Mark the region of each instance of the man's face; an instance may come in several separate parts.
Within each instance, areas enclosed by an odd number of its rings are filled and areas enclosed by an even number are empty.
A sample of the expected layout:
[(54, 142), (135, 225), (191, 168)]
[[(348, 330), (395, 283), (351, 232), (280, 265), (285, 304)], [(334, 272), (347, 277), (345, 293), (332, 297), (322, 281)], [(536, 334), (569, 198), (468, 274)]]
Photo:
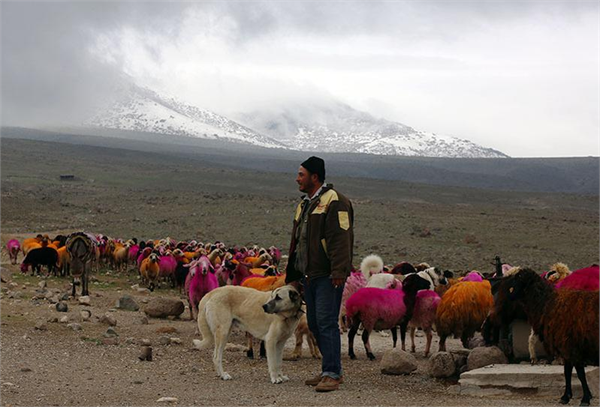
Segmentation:
[(298, 172), (296, 180), (299, 186), (299, 190), (304, 193), (308, 193), (312, 191), (318, 178), (317, 174), (312, 174), (307, 170), (304, 167), (300, 166)]

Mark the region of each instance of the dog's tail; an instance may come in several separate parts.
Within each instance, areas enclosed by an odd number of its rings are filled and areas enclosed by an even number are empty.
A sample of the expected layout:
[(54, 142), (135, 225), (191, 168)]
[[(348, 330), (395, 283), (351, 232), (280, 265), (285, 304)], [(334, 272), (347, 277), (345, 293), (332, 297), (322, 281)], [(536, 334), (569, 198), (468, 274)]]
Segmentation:
[(207, 320), (206, 305), (208, 298), (205, 296), (200, 302), (198, 308), (198, 316), (197, 320), (199, 331), (202, 336), (202, 341), (194, 340), (194, 347), (201, 350), (206, 349), (214, 345), (214, 336), (210, 328), (210, 326)]

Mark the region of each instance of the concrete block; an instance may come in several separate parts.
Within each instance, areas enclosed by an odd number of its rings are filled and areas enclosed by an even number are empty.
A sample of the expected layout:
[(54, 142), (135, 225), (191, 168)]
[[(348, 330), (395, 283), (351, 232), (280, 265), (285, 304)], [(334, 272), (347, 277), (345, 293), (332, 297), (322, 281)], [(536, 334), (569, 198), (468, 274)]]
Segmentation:
[[(461, 387), (461, 394), (478, 394), (476, 386), (483, 390), (493, 389), (500, 390), (517, 390), (528, 389), (537, 390), (537, 394), (559, 396), (564, 392), (564, 366), (544, 365), (491, 365), (465, 372), (460, 375), (459, 383)], [(599, 367), (586, 367), (586, 376), (590, 389), (599, 389)], [(572, 385), (574, 398), (582, 398), (582, 388), (573, 368)]]
[[(528, 342), (531, 331), (531, 327), (525, 320), (516, 320), (510, 325), (510, 329), (512, 336), (512, 344), (514, 357), (518, 359), (525, 359), (529, 360), (530, 357), (529, 352)], [(547, 356), (542, 342), (538, 341), (535, 348), (537, 358), (544, 358)]]

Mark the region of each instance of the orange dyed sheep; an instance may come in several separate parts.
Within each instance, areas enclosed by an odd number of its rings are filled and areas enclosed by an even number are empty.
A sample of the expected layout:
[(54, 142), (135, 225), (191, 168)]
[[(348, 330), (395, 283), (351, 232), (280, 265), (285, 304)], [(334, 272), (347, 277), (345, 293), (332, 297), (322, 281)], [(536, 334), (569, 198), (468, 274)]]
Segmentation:
[(480, 331), (482, 325), (494, 303), (489, 281), (485, 280), (481, 282), (459, 282), (454, 285), (443, 295), (436, 312), (436, 323), (435, 323), (440, 340), (439, 345), (439, 351), (446, 351), (445, 341), (447, 337), (453, 334), (456, 337), (460, 337), (463, 345), (466, 349), (469, 340), (476, 331)]

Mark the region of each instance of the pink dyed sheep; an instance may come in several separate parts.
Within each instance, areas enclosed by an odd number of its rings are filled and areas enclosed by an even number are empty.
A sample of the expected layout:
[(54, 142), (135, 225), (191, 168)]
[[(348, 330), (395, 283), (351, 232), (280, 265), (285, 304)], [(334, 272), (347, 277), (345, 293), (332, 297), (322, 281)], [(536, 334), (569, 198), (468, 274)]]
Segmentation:
[[(415, 341), (415, 332), (418, 327), (422, 328), (426, 335), (427, 341), (424, 356), (428, 357), (430, 350), (432, 339), (432, 328), (435, 322), (437, 306), (438, 306), (441, 300), (440, 296), (434, 291), (430, 290), (420, 290), (416, 296), (416, 300), (412, 317), (408, 325), (410, 329), (411, 345), (411, 352), (416, 352)], [(403, 343), (401, 348), (405, 348)]]
[(184, 265), (184, 267), (189, 267), (190, 270), (186, 278), (185, 285), (186, 291), (188, 294), (188, 300), (190, 308), (190, 315), (192, 320), (196, 320), (198, 313), (198, 304), (205, 295), (219, 286), (217, 278), (214, 272), (214, 269), (207, 256), (203, 255), (199, 259), (195, 260), (188, 265)]
[(479, 272), (475, 271), (473, 271), (469, 273), (460, 281), (480, 282), (484, 281), (482, 276)]
[(171, 287), (174, 288), (175, 286), (175, 271), (177, 267), (177, 260), (170, 250), (168, 250), (165, 255), (160, 257), (159, 266), (159, 278), (170, 281), (171, 283)]
[[(396, 289), (386, 289), (365, 287), (359, 290), (350, 297), (346, 303), (347, 317), (350, 321), (349, 340), (349, 355), (351, 359), (356, 359), (353, 348), (354, 338), (362, 322), (364, 330), (362, 336), (363, 342), (369, 359), (374, 360), (375, 358), (368, 341), (370, 333), (374, 330), (392, 329), (400, 324), (402, 341), (404, 344), (407, 325), (412, 316), (418, 290), (428, 289), (430, 285), (428, 281), (415, 274), (406, 277), (402, 284), (396, 284)], [(394, 348), (398, 339), (394, 337)]]
[(367, 281), (364, 275), (361, 271), (352, 271), (350, 275), (347, 279), (344, 288), (340, 310), (339, 319), (339, 327), (342, 332), (346, 332), (348, 328), (348, 322), (346, 316), (346, 303), (348, 299), (351, 296), (360, 289), (366, 287)]
[(9, 255), (10, 260), (13, 265), (17, 264), (17, 260), (18, 254), (21, 248), (20, 245), (19, 241), (16, 239), (12, 239), (7, 242), (6, 247), (7, 250)]
[(600, 270), (598, 265), (593, 265), (593, 266), (577, 270), (573, 272), (555, 285), (557, 289), (565, 289), (589, 291), (598, 291), (600, 283)]

